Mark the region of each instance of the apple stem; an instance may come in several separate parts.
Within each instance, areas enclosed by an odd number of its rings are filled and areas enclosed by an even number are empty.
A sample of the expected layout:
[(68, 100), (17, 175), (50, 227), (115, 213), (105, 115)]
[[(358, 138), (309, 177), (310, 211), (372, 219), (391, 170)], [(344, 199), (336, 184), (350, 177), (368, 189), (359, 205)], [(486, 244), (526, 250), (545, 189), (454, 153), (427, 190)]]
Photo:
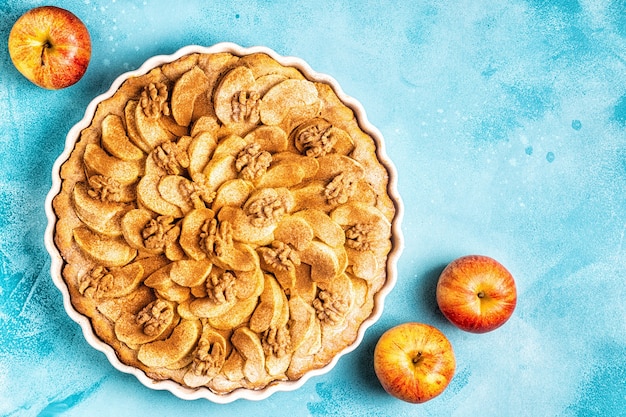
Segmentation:
[(421, 351), (418, 351), (416, 356), (412, 359), (413, 364), (417, 364), (421, 359), (422, 353)]
[(481, 291), (477, 293), (477, 295), (479, 298), (483, 298), (485, 297), (485, 293), (482, 291)]
[(44, 58), (47, 50), (48, 49), (51, 47), (51, 44), (49, 40), (46, 40), (43, 44), (43, 46), (41, 54), (41, 65), (44, 66), (46, 65), (46, 62)]

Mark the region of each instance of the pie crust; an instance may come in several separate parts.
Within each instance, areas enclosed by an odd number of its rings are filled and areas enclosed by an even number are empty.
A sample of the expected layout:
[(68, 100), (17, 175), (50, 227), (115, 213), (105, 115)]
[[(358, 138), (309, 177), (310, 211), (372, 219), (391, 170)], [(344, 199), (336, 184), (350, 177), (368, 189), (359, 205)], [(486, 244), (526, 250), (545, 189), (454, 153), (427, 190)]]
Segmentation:
[(89, 319), (82, 327), (110, 349), (125, 369), (141, 370), (148, 381), (167, 381), (167, 387), (201, 393), (209, 399), (227, 398), (236, 392), (261, 391), (305, 381), (307, 376), (328, 368), (343, 352), (353, 349), (382, 309), (382, 299), (396, 280), (394, 266), (401, 244), (399, 228), (400, 200), (395, 191), (393, 166), (385, 155), (381, 135), (368, 123), (360, 106), (343, 94), (332, 78), (319, 75), (297, 59), (280, 57), (267, 48), (245, 49), (232, 44), (220, 44), (210, 48), (192, 47), (156, 61), (118, 79), (108, 94), (95, 99), (83, 122), (69, 134), (65, 154), (57, 160), (58, 176), (49, 196), (49, 249), (53, 255), (53, 275), (65, 295), (67, 310)]

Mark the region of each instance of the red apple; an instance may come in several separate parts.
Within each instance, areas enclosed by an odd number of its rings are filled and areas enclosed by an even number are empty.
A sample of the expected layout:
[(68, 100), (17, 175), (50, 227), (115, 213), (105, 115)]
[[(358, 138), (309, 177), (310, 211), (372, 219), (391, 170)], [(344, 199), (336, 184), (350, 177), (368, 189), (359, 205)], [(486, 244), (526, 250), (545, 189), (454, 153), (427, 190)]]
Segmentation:
[(443, 392), (453, 377), (456, 365), (455, 357), (451, 344), (445, 336), (436, 328), (426, 324), (410, 322), (398, 325), (386, 331), (380, 338), (375, 348), (374, 355), (374, 370), (385, 391), (397, 398), (410, 403), (423, 403), (437, 396)]
[(30, 10), (21, 16), (15, 23), (9, 35), (8, 42), (9, 53), (14, 65), (25, 77), (38, 86), (49, 89), (60, 89), (73, 85), (82, 78), (88, 66), (91, 55), (91, 42), (88, 30), (81, 20), (67, 10), (53, 6), (42, 6)]
[(503, 325), (511, 316), (516, 306), (517, 294), (514, 278), (508, 270), (498, 262), (490, 257), (479, 255), (469, 255), (454, 260), (443, 270), (439, 278), (436, 289), (436, 297), (439, 308), (445, 317), (452, 323), (462, 330), (475, 333), (484, 333), (495, 329)]

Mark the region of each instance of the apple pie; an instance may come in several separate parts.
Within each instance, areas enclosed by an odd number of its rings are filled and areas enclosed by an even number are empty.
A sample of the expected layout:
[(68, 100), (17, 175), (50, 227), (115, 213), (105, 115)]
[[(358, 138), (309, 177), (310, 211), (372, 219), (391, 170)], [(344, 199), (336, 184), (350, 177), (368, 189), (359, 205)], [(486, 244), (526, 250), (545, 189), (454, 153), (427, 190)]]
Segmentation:
[(88, 318), (97, 337), (113, 348), (122, 364), (142, 370), (153, 381), (170, 380), (189, 389), (204, 387), (221, 396), (239, 388), (255, 390), (293, 380), (330, 363), (337, 354), (354, 342), (361, 325), (372, 313), (376, 295), (389, 278), (388, 257), (394, 245), (392, 223), (399, 207), (389, 190), (390, 168), (380, 160), (377, 142), (362, 128), (352, 108), (344, 103), (329, 83), (309, 79), (300, 68), (284, 65), (268, 54), (191, 53), (125, 80), (113, 94), (99, 103), (88, 127), (84, 128), (60, 169), (61, 188), (52, 201), (55, 215), (54, 243), (63, 259), (62, 277), (74, 309)]

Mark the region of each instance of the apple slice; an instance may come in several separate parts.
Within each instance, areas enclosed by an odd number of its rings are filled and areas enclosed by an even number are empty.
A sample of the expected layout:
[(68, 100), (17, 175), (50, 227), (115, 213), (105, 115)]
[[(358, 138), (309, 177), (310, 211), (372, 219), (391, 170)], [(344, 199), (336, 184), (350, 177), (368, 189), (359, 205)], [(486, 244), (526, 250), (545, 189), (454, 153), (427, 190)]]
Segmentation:
[(101, 124), (102, 132), (101, 142), (103, 147), (107, 152), (116, 157), (123, 160), (133, 161), (140, 160), (144, 157), (143, 151), (132, 143), (128, 137), (121, 117), (114, 114), (109, 114), (103, 119)]
[(364, 168), (360, 163), (353, 159), (344, 155), (332, 153), (317, 158), (319, 165), (319, 169), (314, 179), (324, 180), (327, 181), (331, 180), (341, 173), (352, 175), (356, 178), (362, 178), (364, 174)]
[(296, 296), (292, 296), (289, 300), (290, 321), (291, 347), (297, 354), (306, 355), (311, 354), (318, 350), (321, 345), (321, 329), (320, 324), (316, 317), (315, 310), (311, 305), (307, 303), (300, 297)]
[(311, 226), (315, 236), (323, 242), (332, 247), (343, 246), (345, 243), (345, 235), (343, 230), (340, 225), (333, 220), (328, 214), (323, 211), (316, 209), (306, 209), (294, 213), (294, 217), (303, 219)]
[(121, 219), (128, 208), (125, 204), (99, 200), (91, 197), (88, 193), (86, 183), (78, 182), (74, 187), (72, 195), (75, 211), (80, 220), (97, 233), (112, 237), (120, 236), (122, 234), (121, 223)]
[(306, 171), (304, 167), (297, 163), (284, 163), (271, 166), (266, 173), (259, 178), (255, 182), (256, 187), (261, 188), (272, 188), (287, 187), (287, 188), (295, 186), (301, 183), (304, 179), (306, 175)]
[(286, 151), (288, 152), (280, 152), (273, 155), (273, 165), (275, 166), (284, 164), (291, 165), (297, 165), (301, 166), (304, 170), (304, 178), (309, 179), (314, 179), (319, 169), (319, 163), (316, 157), (310, 157), (302, 155)]
[(318, 288), (317, 283), (311, 279), (311, 267), (306, 264), (302, 263), (295, 266), (295, 277), (293, 286), (290, 291), (291, 295), (296, 295), (300, 297), (308, 303), (312, 303), (317, 294)]
[(150, 302), (138, 311), (124, 311), (119, 317), (115, 323), (114, 330), (115, 335), (119, 341), (133, 348), (143, 344), (148, 343), (167, 336), (178, 323), (179, 318), (174, 309), (174, 304), (165, 300), (157, 299)]
[(231, 337), (231, 342), (244, 359), (243, 373), (245, 378), (253, 384), (260, 382), (266, 377), (265, 364), (265, 356), (261, 342), (257, 334), (246, 327), (238, 327), (233, 333)]
[(188, 387), (199, 387), (207, 385), (212, 379), (219, 374), (225, 362), (227, 354), (227, 343), (225, 338), (217, 331), (204, 324), (201, 336), (198, 343), (198, 347), (194, 353), (193, 363), (189, 370), (184, 374), (183, 381)]
[(271, 243), (273, 239), (273, 232), (276, 226), (275, 224), (270, 224), (266, 226), (258, 227), (254, 226), (246, 214), (242, 209), (237, 207), (226, 206), (221, 208), (218, 214), (218, 218), (220, 222), (229, 222), (232, 227), (232, 236), (234, 240), (245, 242), (254, 245), (262, 246)]
[(117, 323), (122, 315), (128, 313), (136, 312), (140, 310), (149, 303), (155, 300), (153, 290), (145, 286), (139, 285), (139, 286), (126, 295), (115, 298), (108, 298), (100, 299), (96, 310), (113, 323)]
[(233, 102), (242, 95), (249, 95), (255, 88), (256, 84), (254, 76), (250, 69), (244, 66), (237, 66), (226, 73), (216, 87), (213, 97), (215, 112), (219, 120), (225, 125), (231, 125), (244, 122), (248, 122), (254, 125), (258, 120), (258, 115), (250, 117), (245, 112), (241, 113), (233, 108)]
[(179, 125), (174, 119), (171, 115), (167, 115), (161, 114), (159, 121), (164, 128), (176, 137), (181, 137), (189, 135), (189, 127), (186, 125)]
[(194, 136), (187, 150), (190, 161), (188, 170), (191, 174), (196, 173), (203, 172), (217, 146), (217, 143), (213, 133), (204, 131)]
[(199, 320), (182, 320), (173, 330), (171, 336), (167, 339), (148, 343), (141, 345), (137, 354), (137, 359), (145, 365), (151, 367), (165, 367), (181, 360), (194, 349), (201, 333), (201, 325)]
[(107, 298), (117, 298), (125, 296), (137, 289), (141, 282), (144, 272), (143, 266), (139, 263), (133, 262), (121, 268), (112, 268), (108, 271), (113, 277), (113, 286), (105, 292), (104, 296)]
[(129, 263), (135, 258), (137, 251), (129, 246), (123, 238), (109, 238), (93, 232), (86, 227), (81, 226), (73, 230), (73, 236), (75, 241), (81, 250), (94, 260), (104, 266), (110, 267), (123, 266)]
[[(259, 258), (255, 250), (250, 245), (239, 242), (235, 242), (232, 244), (228, 244), (228, 246), (224, 248), (223, 253), (217, 254), (212, 254), (211, 259), (215, 264), (223, 269), (241, 272), (251, 273), (259, 269)], [(241, 298), (245, 298), (250, 295), (241, 295)], [(256, 283), (252, 286), (256, 289)], [(241, 292), (245, 292), (242, 288)]]
[(213, 154), (213, 159), (218, 159), (224, 156), (231, 156), (236, 157), (242, 150), (248, 146), (248, 142), (240, 136), (235, 134), (231, 134), (224, 138), (219, 140), (217, 145)]
[(172, 263), (172, 268), (170, 272), (170, 277), (173, 282), (184, 287), (193, 287), (201, 285), (204, 282), (211, 271), (213, 266), (212, 262), (206, 259), (200, 260), (188, 259), (184, 259)]
[(140, 204), (153, 211), (162, 215), (170, 216), (176, 218), (180, 218), (184, 216), (182, 210), (177, 206), (169, 202), (162, 197), (159, 191), (159, 183), (162, 177), (155, 175), (145, 175), (139, 182), (137, 186), (137, 199)]
[(250, 297), (250, 298), (237, 301), (231, 308), (224, 313), (207, 319), (209, 323), (213, 328), (220, 330), (231, 330), (240, 326), (248, 321), (253, 313), (258, 302), (258, 297)]
[(262, 150), (272, 153), (272, 154), (286, 151), (288, 147), (288, 137), (285, 131), (281, 128), (277, 126), (267, 126), (263, 125), (258, 127), (246, 135), (243, 139), (248, 143), (258, 143)]
[(296, 280), (296, 275), (295, 266), (300, 260), (280, 252), (284, 248), (276, 247), (277, 242), (279, 244), (284, 243), (276, 240), (270, 245), (273, 247), (262, 246), (257, 248), (262, 268), (265, 271), (271, 272), (284, 290), (289, 291), (294, 287)]
[[(279, 347), (279, 350), (271, 349), (269, 353), (266, 354), (266, 369), (269, 375), (286, 378), (285, 373), (289, 367), (292, 359), (292, 355), (293, 351), (291, 345), (291, 337), (289, 333), (288, 323), (289, 319), (289, 306), (288, 301), (283, 292), (283, 301), (281, 314), (275, 323), (269, 328), (269, 332), (276, 332), (274, 338), (275, 336), (276, 341), (284, 337), (289, 340), (287, 346)], [(282, 332), (287, 332), (290, 336), (281, 335)]]
[(375, 255), (372, 251), (361, 251), (350, 248), (345, 248), (348, 256), (348, 263), (351, 267), (352, 273), (357, 277), (369, 282), (375, 280), (378, 275), (379, 277), (380, 267)]
[(249, 326), (251, 330), (257, 333), (262, 333), (271, 327), (276, 327), (282, 316), (283, 311), (283, 307), (287, 302), (285, 294), (275, 278), (270, 274), (264, 274), (264, 289), (260, 296), (260, 300), (258, 305), (251, 316)]
[(143, 142), (146, 143), (151, 150), (165, 142), (176, 140), (176, 138), (170, 131), (166, 130), (160, 122), (160, 117), (153, 118), (146, 115), (141, 105), (140, 104), (135, 107), (135, 124), (136, 130)]
[(190, 298), (190, 288), (182, 286), (176, 283), (171, 279), (170, 274), (174, 264), (169, 264), (154, 272), (144, 280), (144, 284), (149, 287), (153, 288), (163, 298), (170, 301), (178, 303), (182, 302)]
[(139, 177), (141, 171), (139, 165), (136, 161), (125, 161), (107, 154), (103, 149), (96, 145), (92, 144), (87, 144), (85, 148), (84, 157), (84, 162), (87, 168), (106, 177), (112, 178), (124, 185), (134, 183)]
[(183, 74), (175, 83), (171, 94), (170, 105), (172, 111), (172, 115), (177, 123), (182, 126), (188, 126), (192, 119), (195, 100), (203, 93), (207, 90), (209, 81), (203, 70), (197, 66), (195, 66)]
[(241, 179), (234, 179), (226, 181), (217, 189), (215, 198), (211, 206), (217, 213), (223, 206), (241, 207), (247, 200), (254, 189), (254, 186), (248, 181)]
[(298, 211), (306, 209), (315, 209), (328, 212), (335, 208), (337, 205), (329, 203), (325, 193), (326, 191), (327, 181), (313, 180), (307, 182), (302, 186), (291, 189), (295, 204), (294, 210)]
[(318, 100), (318, 93), (314, 83), (306, 80), (287, 79), (271, 88), (262, 98), (259, 107), (261, 121), (266, 125), (279, 125), (291, 111), (301, 111), (306, 108), (313, 106)]
[[(354, 292), (351, 278), (347, 274), (343, 273), (338, 275), (332, 280), (325, 282), (318, 282), (318, 287), (327, 294), (330, 300), (323, 302), (332, 304), (332, 310), (334, 314), (330, 317), (328, 316), (323, 320), (320, 314), (318, 317), (325, 328), (332, 327), (334, 331), (339, 331), (347, 325), (346, 319), (354, 305)], [(321, 292), (318, 296), (318, 302), (321, 298)], [(327, 313), (324, 305), (324, 315)]]
[(129, 100), (126, 105), (124, 109), (124, 116), (126, 124), (126, 129), (127, 135), (130, 141), (144, 152), (148, 153), (153, 149), (140, 135), (137, 129), (136, 116), (136, 109), (139, 105), (139, 102), (136, 100)]
[(315, 236), (314, 230), (306, 220), (300, 217), (292, 216), (284, 216), (278, 224), (274, 232), (274, 238), (279, 241), (286, 243), (292, 246), (297, 250), (304, 250), (311, 242)]
[(256, 82), (256, 90), (261, 98), (271, 89), (271, 88), (280, 83), (290, 78), (283, 74), (273, 73), (268, 73), (260, 76), (255, 74)]
[(164, 200), (180, 208), (183, 214), (187, 213), (195, 208), (191, 199), (182, 191), (185, 189), (192, 189), (192, 182), (188, 179), (180, 175), (164, 175), (160, 180), (157, 186), (159, 194)]
[[(354, 150), (354, 142), (347, 132), (342, 129), (332, 125), (328, 120), (320, 117), (315, 117), (305, 121), (292, 131), (290, 135), (297, 150), (303, 154), (311, 156), (320, 157), (330, 153), (342, 155), (347, 155)], [(319, 146), (323, 142), (323, 146)]]
[(198, 260), (206, 259), (207, 255), (205, 250), (201, 245), (200, 237), (204, 224), (214, 218), (214, 212), (209, 209), (194, 209), (185, 216), (182, 222), (181, 233), (179, 240), (180, 245), (186, 254), (193, 259)]
[(150, 211), (143, 209), (135, 209), (127, 211), (121, 221), (121, 227), (124, 238), (129, 245), (133, 248), (153, 255), (157, 255), (163, 253), (163, 248), (147, 248), (145, 245), (145, 241), (143, 235), (143, 231), (150, 221), (154, 219), (154, 215)]
[(314, 282), (321, 283), (326, 283), (334, 279), (341, 272), (339, 260), (333, 248), (319, 241), (312, 241), (310, 245), (304, 250), (300, 252), (300, 258), (302, 262), (311, 266), (311, 278)]
[(189, 309), (194, 316), (202, 318), (212, 318), (220, 316), (228, 312), (238, 301), (235, 296), (222, 302), (218, 302), (207, 297), (202, 298), (198, 298), (191, 301), (189, 305)]
[(212, 191), (216, 191), (224, 182), (238, 178), (238, 172), (235, 166), (236, 157), (231, 155), (222, 155), (218, 157), (215, 156), (209, 161), (204, 170), (204, 174), (206, 175), (206, 187)]
[(193, 122), (190, 133), (191, 136), (195, 138), (197, 136), (202, 133), (209, 133), (215, 136), (220, 128), (220, 124), (216, 117), (216, 116), (212, 115), (203, 115)]

